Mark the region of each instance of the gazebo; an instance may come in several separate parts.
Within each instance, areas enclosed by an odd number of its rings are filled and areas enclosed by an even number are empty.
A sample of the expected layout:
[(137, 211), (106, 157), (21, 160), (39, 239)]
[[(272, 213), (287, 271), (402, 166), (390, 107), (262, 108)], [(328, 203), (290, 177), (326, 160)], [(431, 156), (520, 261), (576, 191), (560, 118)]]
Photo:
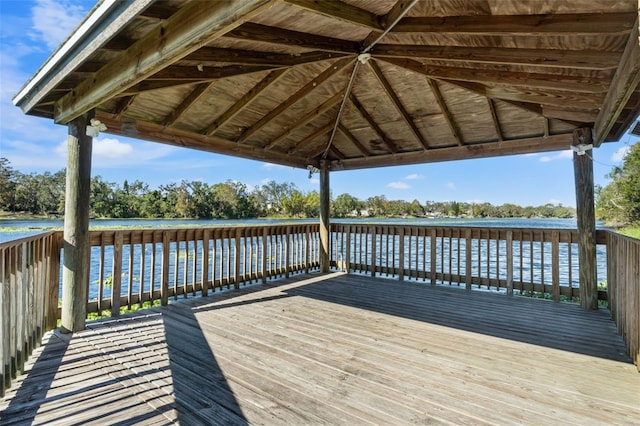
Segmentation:
[(347, 170), (573, 149), (578, 217), (580, 304), (587, 310), (597, 309), (596, 252), (592, 150), (604, 143), (618, 140), (640, 114), (640, 56), (638, 4), (635, 0), (558, 0), (550, 1), (496, 0), (474, 1), (438, 0), (244, 0), (203, 2), (187, 0), (102, 0), (16, 95), (13, 102), (27, 114), (53, 120), (69, 129), (64, 241), (62, 328), (72, 332), (85, 329), (88, 237), (92, 137), (103, 132), (188, 148), (291, 166), (320, 173), (320, 271), (329, 272), (329, 173)]

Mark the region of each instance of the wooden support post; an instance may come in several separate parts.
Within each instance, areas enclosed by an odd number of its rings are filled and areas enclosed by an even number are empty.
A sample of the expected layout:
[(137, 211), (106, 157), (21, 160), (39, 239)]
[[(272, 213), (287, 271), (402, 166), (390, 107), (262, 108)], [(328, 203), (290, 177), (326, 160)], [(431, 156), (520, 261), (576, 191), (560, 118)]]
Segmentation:
[(64, 252), (61, 325), (64, 332), (73, 332), (83, 330), (85, 326), (90, 261), (89, 212), (92, 142), (92, 137), (86, 135), (86, 128), (94, 114), (93, 110), (71, 121), (68, 126), (66, 186), (64, 232)]
[(584, 147), (593, 143), (592, 130), (588, 128), (582, 128), (574, 131), (574, 146), (581, 147), (578, 152), (574, 152), (573, 157), (575, 180), (577, 216), (579, 258), (579, 277), (580, 286), (579, 290), (581, 307), (585, 309), (598, 309), (597, 294), (596, 249), (596, 240), (593, 169), (592, 149)]
[(329, 161), (324, 160), (321, 162), (320, 173), (320, 241), (321, 245), (320, 250), (320, 273), (328, 273), (330, 268), (329, 238), (330, 234), (329, 212), (330, 210), (330, 194), (329, 171)]

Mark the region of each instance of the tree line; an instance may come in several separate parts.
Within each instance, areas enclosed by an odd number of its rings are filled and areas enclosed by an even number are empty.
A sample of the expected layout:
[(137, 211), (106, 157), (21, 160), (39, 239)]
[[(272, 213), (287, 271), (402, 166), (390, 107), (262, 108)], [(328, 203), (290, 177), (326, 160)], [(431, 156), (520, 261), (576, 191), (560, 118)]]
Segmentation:
[[(121, 184), (105, 181), (100, 175), (91, 178), (90, 216), (98, 218), (173, 218), (206, 219), (235, 219), (269, 217), (286, 217), (311, 218), (319, 216), (320, 199), (318, 191), (305, 192), (298, 189), (294, 183), (280, 183), (271, 181), (250, 189), (245, 184), (229, 180), (225, 182), (210, 184), (199, 181), (184, 181), (151, 188), (145, 183), (138, 180), (131, 182), (126, 180)], [(477, 217), (510, 218), (519, 217), (566, 218), (575, 217), (575, 209), (559, 205), (528, 206), (524, 207), (513, 204), (493, 205), (489, 203), (472, 203), (452, 201), (421, 201), (389, 200), (382, 195), (362, 200), (346, 193), (331, 199), (331, 216), (339, 218), (352, 217)], [(65, 171), (25, 174), (13, 169), (6, 158), (0, 158), (0, 211), (23, 212), (39, 215), (53, 215), (60, 216), (64, 214)]]
[(604, 220), (609, 224), (621, 226), (629, 225), (634, 226), (640, 226), (640, 142), (636, 142), (634, 145), (630, 146), (625, 156), (621, 167), (613, 167), (611, 172), (606, 176), (612, 181), (604, 187), (596, 187), (596, 215), (599, 219)]

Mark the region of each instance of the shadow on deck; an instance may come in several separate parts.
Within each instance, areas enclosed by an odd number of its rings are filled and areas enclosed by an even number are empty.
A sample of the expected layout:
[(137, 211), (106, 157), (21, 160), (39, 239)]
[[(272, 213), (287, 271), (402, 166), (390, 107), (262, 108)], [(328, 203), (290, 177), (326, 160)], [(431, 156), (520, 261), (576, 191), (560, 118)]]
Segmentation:
[(268, 424), (371, 423), (404, 424), (428, 422), (558, 424), (630, 424), (640, 417), (640, 376), (624, 353), (624, 346), (607, 311), (585, 312), (575, 305), (447, 288), (340, 274), (302, 276), (140, 312), (117, 319), (91, 323), (87, 329), (70, 337), (51, 332), (28, 366), (28, 370), (0, 404), (1, 424), (24, 424), (50, 422), (112, 424)]

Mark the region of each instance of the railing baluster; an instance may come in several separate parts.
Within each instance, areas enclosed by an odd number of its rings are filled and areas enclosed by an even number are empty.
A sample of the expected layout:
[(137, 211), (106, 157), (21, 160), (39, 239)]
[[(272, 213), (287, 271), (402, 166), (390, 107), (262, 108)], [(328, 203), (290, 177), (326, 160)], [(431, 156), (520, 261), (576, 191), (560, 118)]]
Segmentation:
[(559, 231), (552, 231), (551, 239), (552, 247), (552, 293), (554, 301), (560, 301), (560, 282), (559, 247)]
[(133, 293), (133, 283), (134, 249), (133, 238), (132, 233), (129, 233), (130, 242), (129, 243), (129, 252), (128, 277), (127, 300), (127, 306), (129, 310), (131, 309)]
[(513, 296), (514, 289), (513, 286), (513, 231), (508, 229), (506, 234), (507, 266), (507, 275), (506, 279), (507, 293), (508, 296)]
[(123, 232), (117, 231), (114, 235), (113, 264), (111, 302), (111, 316), (119, 316), (121, 303), (120, 300), (122, 279), (123, 243)]

